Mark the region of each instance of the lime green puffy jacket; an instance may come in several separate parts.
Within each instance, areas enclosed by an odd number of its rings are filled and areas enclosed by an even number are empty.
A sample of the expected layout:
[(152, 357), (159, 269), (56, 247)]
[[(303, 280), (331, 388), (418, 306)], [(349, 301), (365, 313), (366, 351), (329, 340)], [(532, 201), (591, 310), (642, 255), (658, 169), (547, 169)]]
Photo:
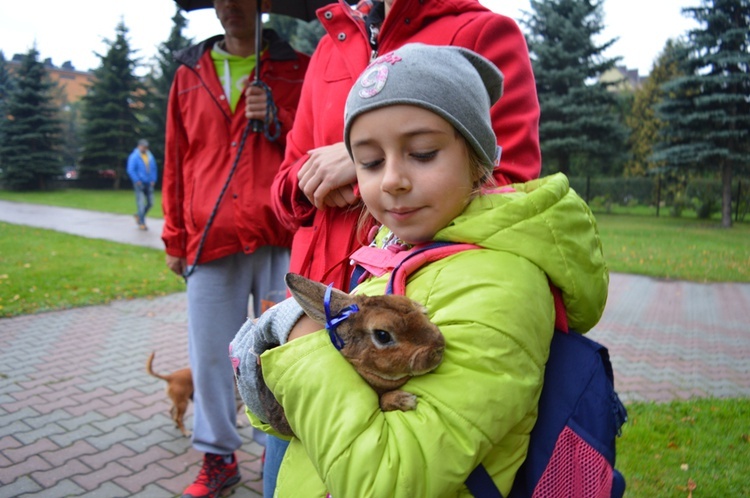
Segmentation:
[[(562, 290), (571, 328), (585, 333), (599, 321), (605, 305), (609, 278), (593, 216), (584, 202), (569, 187), (567, 178), (560, 174), (477, 197), (455, 221), (436, 234), (436, 239), (478, 244), (482, 249), (464, 251), (429, 264), (416, 271), (408, 280), (407, 295), (427, 306), (431, 320), (439, 326), (447, 341), (443, 363), (432, 373), (412, 379), (402, 388), (417, 395), (419, 402), (415, 411), (381, 412), (377, 396), (333, 346), (324, 331), (306, 336), (262, 354), (263, 370), (268, 385), (282, 405), (297, 437), (291, 441), (278, 476), (276, 497), (358, 498), (470, 497), (463, 481), (481, 461), (503, 494), (507, 496), (516, 471), (524, 459), (534, 422), (554, 323), (554, 306), (547, 278)], [(356, 292), (382, 295), (388, 274), (362, 283)], [(269, 430), (255, 419), (253, 425)]]

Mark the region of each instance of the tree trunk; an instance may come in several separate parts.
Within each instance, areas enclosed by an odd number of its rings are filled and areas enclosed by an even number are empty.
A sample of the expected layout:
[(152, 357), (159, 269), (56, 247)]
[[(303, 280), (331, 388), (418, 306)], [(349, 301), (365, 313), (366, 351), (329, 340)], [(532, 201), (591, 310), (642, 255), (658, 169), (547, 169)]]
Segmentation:
[(721, 169), (722, 171), (722, 227), (729, 228), (732, 226), (732, 212), (731, 207), (732, 195), (731, 191), (732, 171), (731, 163), (725, 161)]
[(567, 176), (569, 176), (570, 168), (570, 156), (567, 154), (562, 154), (559, 159), (559, 171)]

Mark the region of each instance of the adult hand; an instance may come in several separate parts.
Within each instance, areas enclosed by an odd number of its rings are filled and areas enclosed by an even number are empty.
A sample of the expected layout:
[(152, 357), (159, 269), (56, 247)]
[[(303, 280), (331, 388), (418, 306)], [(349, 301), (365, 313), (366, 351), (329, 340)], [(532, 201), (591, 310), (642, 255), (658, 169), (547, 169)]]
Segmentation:
[(168, 254), (166, 256), (166, 264), (171, 271), (180, 276), (183, 276), (187, 268), (187, 258), (175, 257)]
[(355, 168), (343, 142), (321, 147), (309, 151), (310, 157), (301, 168), (298, 174), (298, 183), (300, 188), (311, 203), (318, 209), (323, 209), (327, 206), (332, 207), (345, 207), (358, 202), (358, 197), (354, 194), (353, 185), (356, 180)]
[(263, 89), (257, 86), (249, 85), (245, 90), (245, 97), (246, 101), (245, 114), (249, 120), (264, 120), (266, 116), (267, 100), (267, 94)]

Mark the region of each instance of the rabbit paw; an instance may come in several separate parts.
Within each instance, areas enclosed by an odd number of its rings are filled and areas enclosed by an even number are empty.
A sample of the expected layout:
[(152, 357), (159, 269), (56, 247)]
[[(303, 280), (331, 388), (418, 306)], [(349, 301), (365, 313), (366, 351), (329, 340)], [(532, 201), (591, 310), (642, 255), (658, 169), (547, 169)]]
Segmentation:
[(399, 410), (404, 411), (415, 410), (417, 403), (417, 396), (409, 392), (398, 390), (387, 392), (381, 395), (379, 404), (382, 411), (390, 411)]

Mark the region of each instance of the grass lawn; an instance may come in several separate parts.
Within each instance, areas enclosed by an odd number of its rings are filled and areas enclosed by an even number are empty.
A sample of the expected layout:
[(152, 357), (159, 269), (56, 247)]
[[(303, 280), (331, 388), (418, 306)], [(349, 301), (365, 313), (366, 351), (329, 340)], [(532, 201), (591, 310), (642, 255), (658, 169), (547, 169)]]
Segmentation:
[[(134, 191), (129, 189), (111, 190), (67, 189), (47, 192), (20, 192), (0, 190), (0, 200), (14, 201), (83, 209), (120, 214), (134, 214), (136, 210), (136, 203)], [(163, 218), (161, 203), (161, 191), (154, 191), (154, 204), (147, 217)]]
[(598, 214), (596, 217), (606, 259), (611, 271), (622, 273), (637, 274), (669, 279), (676, 279), (700, 282), (750, 282), (750, 223), (735, 223), (731, 229), (721, 228), (719, 223), (691, 218), (678, 218)]
[(689, 482), (695, 484), (694, 497), (750, 497), (750, 468), (750, 399), (696, 399), (665, 404), (645, 403), (634, 403), (627, 405), (629, 420), (623, 427), (623, 435), (617, 442), (617, 468), (625, 475), (627, 487), (625, 496), (629, 498), (685, 498), (689, 496)]
[(113, 300), (162, 295), (185, 290), (183, 280), (167, 270), (163, 251), (137, 246), (75, 236), (52, 231), (4, 223), (0, 223), (0, 318), (30, 313), (88, 305), (108, 303)]

